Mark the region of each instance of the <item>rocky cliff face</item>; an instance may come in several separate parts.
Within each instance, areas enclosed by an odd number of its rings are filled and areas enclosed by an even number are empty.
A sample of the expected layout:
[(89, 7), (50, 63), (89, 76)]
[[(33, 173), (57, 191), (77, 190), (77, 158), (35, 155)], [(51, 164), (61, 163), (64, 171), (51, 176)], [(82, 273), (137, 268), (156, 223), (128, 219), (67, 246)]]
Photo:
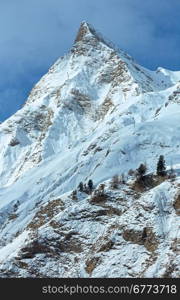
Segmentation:
[[(148, 70), (137, 64), (132, 58), (122, 51), (116, 49), (88, 24), (82, 22), (73, 46), (67, 55), (57, 61), (32, 90), (23, 108), (10, 118), (0, 125), (0, 156), (1, 161), (0, 172), (1, 176), (0, 203), (0, 276), (7, 277), (179, 277), (179, 229), (180, 149), (179, 125), (180, 103), (179, 89), (180, 81), (180, 72), (173, 72), (159, 67), (156, 72)], [(165, 155), (167, 169), (173, 165), (176, 178), (159, 178), (153, 175), (153, 183), (142, 187), (137, 186), (135, 177), (130, 169), (134, 170), (142, 163), (146, 162), (148, 174), (155, 174), (158, 155)], [(85, 187), (80, 191), (74, 192), (81, 181), (85, 184), (90, 178), (95, 184), (92, 193)], [(112, 177), (123, 173), (126, 178), (113, 186)]]

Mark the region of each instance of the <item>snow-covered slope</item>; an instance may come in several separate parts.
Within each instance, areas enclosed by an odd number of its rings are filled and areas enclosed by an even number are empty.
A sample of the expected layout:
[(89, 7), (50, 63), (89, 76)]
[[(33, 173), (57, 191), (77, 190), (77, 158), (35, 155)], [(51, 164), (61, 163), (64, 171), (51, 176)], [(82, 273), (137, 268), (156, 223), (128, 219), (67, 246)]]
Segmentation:
[[(82, 22), (73, 46), (67, 55), (57, 61), (32, 90), (23, 108), (10, 118), (0, 125), (0, 172), (1, 176), (0, 205), (0, 277), (12, 276), (107, 277), (160, 277), (167, 276), (178, 277), (179, 210), (180, 164), (180, 72), (173, 72), (159, 67), (156, 72), (148, 70), (137, 64), (129, 55), (117, 49), (108, 42), (87, 23)], [(173, 181), (167, 178), (148, 189), (137, 191), (134, 187), (134, 178), (128, 174), (129, 168), (134, 170), (142, 163), (146, 163), (149, 173), (155, 172), (159, 155), (165, 156), (167, 166), (174, 166), (176, 177)], [(71, 194), (81, 181), (85, 183), (92, 178), (96, 191), (101, 183), (105, 183), (105, 199), (97, 203), (92, 202), (92, 196), (80, 191), (74, 198)], [(125, 173), (126, 183), (121, 183), (114, 191), (110, 183), (113, 175)]]

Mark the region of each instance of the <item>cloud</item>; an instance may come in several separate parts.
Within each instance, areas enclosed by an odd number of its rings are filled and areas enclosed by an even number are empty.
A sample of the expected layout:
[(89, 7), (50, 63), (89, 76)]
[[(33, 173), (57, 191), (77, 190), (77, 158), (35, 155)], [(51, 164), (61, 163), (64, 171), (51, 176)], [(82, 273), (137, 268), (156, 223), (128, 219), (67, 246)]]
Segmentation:
[(175, 69), (179, 68), (179, 50), (180, 42), (178, 18), (178, 13), (180, 8), (180, 4), (179, 0), (173, 0), (169, 1), (163, 0), (159, 1), (155, 0), (75, 0), (33, 0), (29, 1), (21, 0), (1, 0), (0, 5), (0, 75), (1, 79), (0, 84), (0, 120), (4, 119), (16, 111), (25, 100), (29, 91), (37, 81), (48, 69), (57, 58), (67, 52), (72, 44), (81, 21), (86, 20), (95, 26), (106, 37), (133, 56), (135, 59), (145, 66), (154, 69), (159, 65), (171, 69)]

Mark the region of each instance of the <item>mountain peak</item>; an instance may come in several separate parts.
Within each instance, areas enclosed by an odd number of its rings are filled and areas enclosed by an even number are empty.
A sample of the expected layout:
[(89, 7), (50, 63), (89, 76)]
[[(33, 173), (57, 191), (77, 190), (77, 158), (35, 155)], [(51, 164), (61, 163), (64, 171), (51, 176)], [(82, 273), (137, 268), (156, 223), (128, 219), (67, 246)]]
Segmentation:
[(82, 21), (80, 25), (80, 27), (76, 36), (75, 40), (75, 44), (79, 42), (87, 42), (92, 39), (95, 39), (107, 45), (108, 46), (110, 46), (108, 42), (104, 40), (104, 39), (100, 33), (98, 32), (97, 31), (92, 25), (85, 21)]
[[(87, 22), (82, 22), (73, 49), (66, 55), (57, 61), (35, 86), (24, 106), (0, 126), (0, 278), (32, 278), (36, 277), (76, 278), (80, 276), (86, 278), (103, 278), (112, 277), (117, 278), (140, 277), (175, 278), (179, 277), (179, 256), (177, 255), (180, 237), (179, 225), (180, 205), (180, 146), (179, 126), (180, 104), (180, 72), (173, 72), (162, 69), (150, 71), (137, 64), (123, 52), (113, 50)], [(156, 170), (160, 155), (166, 159), (166, 176), (156, 176)], [(149, 171), (142, 178), (136, 177), (136, 171), (145, 161)], [(129, 254), (124, 257), (125, 250)]]

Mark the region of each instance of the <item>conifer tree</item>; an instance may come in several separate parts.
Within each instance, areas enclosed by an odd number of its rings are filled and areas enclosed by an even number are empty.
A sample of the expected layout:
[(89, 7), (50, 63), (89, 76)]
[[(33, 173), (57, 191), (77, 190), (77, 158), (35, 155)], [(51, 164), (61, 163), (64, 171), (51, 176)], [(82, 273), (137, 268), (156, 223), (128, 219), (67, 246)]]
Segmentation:
[(157, 175), (159, 176), (163, 176), (161, 177), (166, 176), (167, 173), (166, 170), (165, 162), (164, 157), (163, 155), (160, 155), (157, 165)]
[(88, 187), (90, 192), (92, 192), (93, 188), (93, 181), (90, 179), (88, 182)]
[(145, 164), (140, 164), (139, 168), (137, 170), (137, 175), (141, 178), (144, 176), (147, 170), (147, 168)]
[(83, 192), (84, 189), (83, 182), (80, 182), (78, 186), (78, 190), (81, 192)]
[(118, 189), (119, 181), (119, 176), (118, 175), (114, 175), (111, 181), (111, 188), (114, 189)]
[(77, 190), (74, 190), (71, 195), (72, 200), (77, 200)]

